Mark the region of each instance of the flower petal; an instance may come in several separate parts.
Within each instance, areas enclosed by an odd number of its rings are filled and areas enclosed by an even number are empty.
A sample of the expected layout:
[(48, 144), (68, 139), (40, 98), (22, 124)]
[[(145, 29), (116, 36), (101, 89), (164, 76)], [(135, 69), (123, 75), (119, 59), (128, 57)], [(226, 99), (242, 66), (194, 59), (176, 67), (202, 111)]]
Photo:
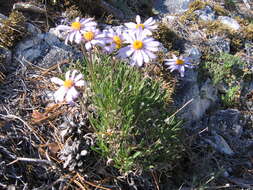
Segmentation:
[(85, 45), (86, 50), (89, 51), (92, 49), (92, 44), (89, 42), (88, 41)]
[(131, 56), (134, 51), (133, 49), (128, 46), (126, 47), (121, 48), (118, 52), (118, 56), (122, 58), (125, 58), (130, 56), (130, 54)]
[(70, 33), (69, 36), (69, 41), (72, 43), (75, 36), (76, 35), (76, 31), (74, 31)]
[(139, 67), (141, 67), (143, 64), (143, 57), (140, 51), (135, 51), (134, 56), (133, 54), (133, 58), (136, 62)]
[(73, 72), (72, 72), (70, 80), (74, 81), (76, 73), (79, 72), (77, 70), (73, 70)]
[(124, 24), (127, 28), (131, 29), (135, 29), (136, 28), (136, 24), (132, 22), (127, 23)]
[(82, 36), (80, 32), (77, 32), (75, 38), (75, 42), (78, 44), (81, 42)]
[(76, 82), (83, 78), (83, 75), (81, 73), (79, 74), (74, 78), (74, 82)]
[(70, 30), (72, 28), (70, 26), (64, 25), (59, 25), (54, 29), (59, 30), (64, 30), (62, 31)]
[(160, 45), (161, 44), (157, 41), (149, 41), (147, 44), (148, 47), (156, 47)]
[(177, 60), (178, 59), (176, 55), (172, 54), (174, 55), (172, 55), (173, 59)]
[(185, 77), (184, 76), (185, 69), (184, 66), (181, 66), (179, 69), (179, 70), (181, 77)]
[(139, 15), (137, 15), (136, 18), (136, 22), (137, 24), (141, 24), (141, 19)]
[(64, 81), (56, 77), (52, 77), (54, 78), (51, 78), (51, 82), (52, 82), (59, 85), (63, 85), (64, 83)]
[(63, 86), (61, 86), (54, 94), (55, 101), (58, 102), (62, 102), (63, 101), (66, 94), (68, 90)]
[(149, 57), (146, 53), (146, 52), (142, 50), (140, 51), (141, 53), (145, 63), (148, 63), (150, 61)]
[(146, 49), (147, 50), (144, 50), (147, 55), (148, 55), (150, 59), (155, 59), (156, 57), (156, 55), (150, 51)]
[(65, 76), (65, 80), (69, 80), (71, 78), (69, 78), (71, 70), (70, 72), (70, 70), (66, 72)]
[(146, 25), (148, 25), (153, 22), (153, 18), (151, 16), (150, 18), (146, 20), (143, 24)]
[(77, 90), (73, 87), (71, 87), (68, 91), (66, 95), (66, 100), (68, 103), (71, 102), (78, 97), (79, 94)]
[(75, 86), (79, 87), (87, 85), (85, 84), (87, 83), (83, 80), (80, 80), (76, 82), (75, 85)]

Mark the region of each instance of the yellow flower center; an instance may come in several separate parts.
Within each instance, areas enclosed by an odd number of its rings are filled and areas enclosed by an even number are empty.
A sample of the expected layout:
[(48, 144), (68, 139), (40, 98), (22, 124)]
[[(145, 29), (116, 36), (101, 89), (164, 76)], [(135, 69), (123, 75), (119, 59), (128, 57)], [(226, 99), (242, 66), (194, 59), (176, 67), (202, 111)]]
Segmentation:
[(116, 45), (117, 50), (118, 49), (121, 48), (122, 41), (121, 40), (119, 36), (115, 36), (114, 35), (113, 40)]
[(143, 30), (145, 26), (144, 25), (144, 24), (136, 24), (136, 27), (137, 29), (141, 27)]
[(89, 31), (90, 32), (85, 32), (83, 35), (83, 36), (85, 40), (89, 41), (93, 40), (95, 35), (94, 34), (93, 32)]
[(177, 59), (176, 62), (177, 65), (181, 65), (184, 64), (184, 61), (180, 59)]
[(136, 50), (142, 49), (143, 45), (143, 42), (139, 40), (137, 40), (133, 42), (133, 48)]
[(72, 88), (70, 87), (74, 86), (74, 82), (71, 80), (65, 80), (63, 86), (67, 88)]
[(80, 30), (81, 28), (81, 23), (79, 22), (73, 22), (71, 25), (72, 28), (76, 30)]

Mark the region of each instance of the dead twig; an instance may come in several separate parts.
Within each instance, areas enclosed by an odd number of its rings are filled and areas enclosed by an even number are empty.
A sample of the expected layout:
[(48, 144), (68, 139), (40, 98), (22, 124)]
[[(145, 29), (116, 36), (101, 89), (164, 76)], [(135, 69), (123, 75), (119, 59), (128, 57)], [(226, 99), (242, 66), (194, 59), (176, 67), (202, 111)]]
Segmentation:
[(109, 188), (103, 187), (93, 183), (86, 180), (78, 173), (76, 175), (79, 179), (80, 180), (89, 185), (98, 189), (107, 190), (112, 190)]
[(12, 159), (16, 159), (16, 155), (7, 150), (5, 147), (1, 146), (0, 147), (0, 152), (6, 155), (10, 158)]
[(172, 118), (178, 113), (182, 110), (189, 104), (194, 100), (193, 98), (187, 102), (179, 109), (169, 117), (165, 120), (165, 122), (170, 120)]
[(54, 165), (51, 161), (39, 159), (29, 158), (17, 157), (17, 159), (13, 161), (6, 165), (11, 165), (19, 161), (28, 162), (32, 162), (36, 163), (49, 165), (53, 166)]
[(152, 176), (154, 180), (157, 190), (160, 190), (159, 185), (157, 181), (157, 178), (155, 174), (154, 175), (154, 171), (151, 171)]

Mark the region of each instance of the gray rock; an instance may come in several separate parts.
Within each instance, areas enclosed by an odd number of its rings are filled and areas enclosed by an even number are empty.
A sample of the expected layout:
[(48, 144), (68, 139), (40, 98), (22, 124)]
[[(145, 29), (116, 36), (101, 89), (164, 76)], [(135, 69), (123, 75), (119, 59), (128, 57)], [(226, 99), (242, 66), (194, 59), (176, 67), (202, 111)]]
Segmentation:
[(223, 137), (215, 133), (214, 134), (214, 135), (208, 139), (203, 139), (216, 150), (221, 153), (227, 155), (231, 156), (235, 154), (233, 150), (230, 147), (226, 141)]
[(27, 32), (31, 35), (34, 35), (42, 33), (40, 29), (32, 24), (27, 22), (26, 25)]
[(239, 24), (236, 20), (230, 17), (226, 16), (219, 16), (218, 19), (222, 24), (226, 25), (231, 28), (235, 30), (239, 30), (240, 29), (240, 25)]
[(229, 175), (228, 171), (224, 171), (222, 174), (223, 177), (229, 177)]
[(247, 54), (247, 56), (253, 56), (253, 43), (251, 41), (247, 41), (245, 44), (245, 50)]
[(23, 64), (27, 64), (27, 62), (31, 62), (31, 63), (43, 68), (48, 68), (66, 59), (70, 58), (75, 60), (76, 59), (80, 58), (81, 54), (69, 46), (65, 45), (64, 42), (62, 42), (55, 36), (49, 33), (44, 33), (42, 34), (38, 34), (22, 41), (15, 47), (14, 52), (15, 59), (16, 59), (25, 63)]
[(225, 53), (229, 53), (230, 51), (230, 40), (228, 39), (226, 39), (222, 37), (220, 37), (216, 36), (212, 38), (208, 41), (207, 46), (209, 46), (213, 52), (214, 53), (220, 53), (224, 52)]
[(185, 76), (180, 82), (178, 89), (177, 88), (174, 100), (175, 98), (175, 103), (179, 108), (186, 104), (188, 101), (192, 100), (191, 103), (186, 106), (182, 111), (180, 115), (189, 124), (202, 118), (202, 117), (208, 109), (212, 107), (216, 102), (218, 98), (217, 95), (217, 89), (212, 85), (211, 80), (208, 79), (202, 86), (199, 85), (197, 79), (197, 72), (196, 72), (192, 70), (187, 70)]
[(245, 60), (247, 64), (248, 69), (252, 71), (253, 73), (253, 42), (249, 41), (246, 41), (245, 46), (245, 48), (244, 48), (247, 55), (246, 59)]
[(207, 6), (203, 9), (194, 11), (194, 12), (198, 17), (200, 19), (204, 21), (214, 21), (216, 18), (215, 11), (213, 11), (212, 7), (208, 6)]
[(162, 18), (162, 22), (166, 24), (172, 25), (174, 21), (178, 18), (177, 16), (167, 15)]
[(252, 141), (253, 136), (252, 129), (253, 117), (251, 118), (252, 114), (248, 114), (240, 111), (236, 109), (228, 109), (224, 110), (219, 110), (215, 112), (215, 113), (208, 117), (203, 118), (202, 122), (202, 126), (207, 127), (206, 133), (202, 137), (203, 140), (214, 148), (221, 153), (228, 155), (233, 155), (233, 153), (237, 153), (239, 155), (248, 154), (248, 148)]
[(64, 32), (61, 32), (55, 28), (50, 28), (49, 33), (53, 35), (58, 37), (59, 39), (64, 40), (64, 39), (66, 35)]
[(220, 110), (215, 113), (215, 114), (210, 117), (209, 126), (213, 127), (211, 128), (213, 129), (224, 132), (225, 131), (230, 130), (232, 129), (234, 125), (239, 125), (239, 123), (241, 112), (236, 109), (229, 109), (225, 110)]
[(52, 66), (53, 64), (58, 63), (60, 62), (58, 61), (69, 60), (67, 59), (72, 58), (73, 53), (65, 49), (59, 47), (53, 46), (45, 56), (42, 60), (41, 63), (39, 63), (40, 66), (46, 68), (44, 67), (48, 68)]
[(189, 57), (193, 60), (194, 63), (198, 64), (200, 63), (200, 59), (202, 55), (201, 51), (196, 47), (191, 47), (189, 48), (185, 51)]
[(244, 81), (243, 84), (242, 96), (243, 96), (242, 102), (245, 107), (250, 111), (253, 111), (253, 103), (252, 99), (253, 85), (253, 75), (251, 75), (251, 78), (250, 76), (249, 81)]
[[(12, 52), (9, 50), (5, 48), (1, 47), (0, 48), (0, 57), (2, 62), (3, 60), (2, 64), (7, 67), (10, 65), (11, 65), (12, 61)], [(1, 66), (1, 62), (0, 64)]]
[(154, 9), (160, 14), (175, 14), (182, 13), (188, 10), (189, 6), (190, 3), (194, 1), (192, 0), (156, 0), (154, 4)]

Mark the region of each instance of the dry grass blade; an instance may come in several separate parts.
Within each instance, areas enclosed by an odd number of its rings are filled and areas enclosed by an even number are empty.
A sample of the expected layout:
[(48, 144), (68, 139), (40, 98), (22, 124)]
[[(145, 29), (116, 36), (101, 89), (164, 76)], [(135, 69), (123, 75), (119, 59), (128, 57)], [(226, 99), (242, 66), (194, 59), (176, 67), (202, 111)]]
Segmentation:
[(86, 180), (78, 173), (76, 174), (78, 178), (78, 179), (87, 184), (93, 187), (104, 190), (111, 190), (111, 189), (103, 187), (93, 183)]

